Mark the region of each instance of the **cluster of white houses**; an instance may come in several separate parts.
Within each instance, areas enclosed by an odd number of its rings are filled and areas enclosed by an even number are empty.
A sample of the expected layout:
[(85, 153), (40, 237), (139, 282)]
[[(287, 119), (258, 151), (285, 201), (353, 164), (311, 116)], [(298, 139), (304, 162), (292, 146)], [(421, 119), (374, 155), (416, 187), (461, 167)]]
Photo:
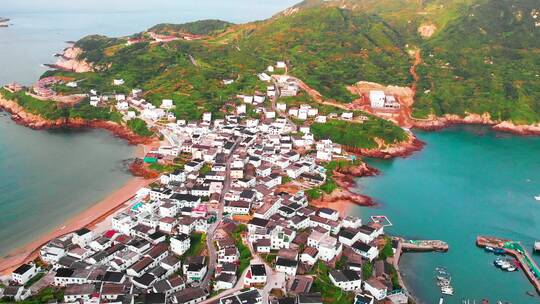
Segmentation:
[[(358, 293), (357, 304), (363, 299), (383, 300), (391, 286), (382, 273), (366, 280), (362, 280), (361, 263), (373, 263), (380, 253), (375, 241), (383, 235), (383, 227), (373, 223), (365, 224), (357, 217), (341, 218), (336, 209), (311, 207), (303, 190), (292, 194), (277, 191), (285, 177), (309, 187), (321, 186), (326, 180), (325, 168), (320, 163), (342, 156), (341, 147), (329, 140), (316, 141), (308, 127), (300, 127), (301, 132), (290, 135), (298, 127), (284, 118), (276, 118), (274, 111), (264, 110), (264, 119), (245, 118), (245, 103), (262, 104), (272, 90), (286, 96), (295, 96), (299, 85), (285, 77), (279, 77), (276, 86), (269, 87), (266, 95), (242, 96), (244, 103), (238, 106), (236, 114), (213, 120), (210, 112), (204, 115), (202, 121), (191, 123), (174, 119), (160, 127), (160, 132), (169, 143), (147, 154), (143, 161), (171, 163), (183, 154), (191, 154), (183, 169), (162, 175), (152, 186), (140, 189), (127, 209), (113, 216), (111, 230), (94, 232), (85, 228), (52, 240), (40, 249), (40, 258), (52, 268), (54, 285), (65, 288), (64, 303), (154, 303), (195, 304), (207, 299), (209, 291), (199, 286), (207, 276), (211, 276), (214, 290), (233, 289), (242, 278), (244, 285), (252, 288), (220, 299), (223, 304), (256, 304), (268, 302), (255, 287), (265, 286), (268, 276), (264, 264), (250, 265), (244, 277), (239, 279), (238, 266), (241, 258), (237, 244), (231, 235), (236, 225), (235, 216), (248, 217), (246, 241), (254, 254), (276, 254), (272, 264), (278, 273), (283, 273), (294, 283), (286, 290), (295, 296), (292, 303), (322, 303), (321, 295), (310, 293), (309, 279), (305, 274), (319, 261), (333, 266), (345, 255), (349, 261), (344, 269), (331, 271), (329, 275), (332, 283), (343, 290)], [(157, 108), (141, 99), (141, 90), (133, 90), (129, 96), (115, 95), (116, 107), (130, 118), (137, 116), (131, 108), (139, 109), (142, 119), (159, 120), (174, 106), (172, 100), (166, 100)], [(217, 249), (216, 261), (209, 261), (209, 256), (190, 255), (194, 235), (207, 233), (221, 207), (225, 217), (211, 237)], [(13, 273), (10, 297), (17, 300), (28, 297), (28, 290), (21, 286), (37, 274), (36, 267), (29, 264), (20, 267)], [(304, 106), (289, 110), (289, 114), (299, 118), (316, 117), (322, 122), (326, 121), (315, 108)], [(98, 107), (107, 97), (92, 91), (90, 99), (91, 104)], [(283, 68), (285, 63), (277, 63), (277, 68)], [(297, 148), (311, 152), (301, 154)], [(216, 265), (215, 269), (209, 269), (209, 265)], [(259, 74), (267, 81), (266, 74)]]

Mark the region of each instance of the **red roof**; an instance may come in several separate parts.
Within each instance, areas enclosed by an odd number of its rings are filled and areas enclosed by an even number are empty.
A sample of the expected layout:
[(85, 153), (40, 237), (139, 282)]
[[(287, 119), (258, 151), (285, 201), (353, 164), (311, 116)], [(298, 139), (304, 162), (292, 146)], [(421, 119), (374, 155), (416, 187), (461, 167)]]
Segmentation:
[(107, 230), (109, 231), (105, 232), (104, 236), (107, 238), (111, 239), (115, 235), (117, 234), (117, 231), (113, 230)]

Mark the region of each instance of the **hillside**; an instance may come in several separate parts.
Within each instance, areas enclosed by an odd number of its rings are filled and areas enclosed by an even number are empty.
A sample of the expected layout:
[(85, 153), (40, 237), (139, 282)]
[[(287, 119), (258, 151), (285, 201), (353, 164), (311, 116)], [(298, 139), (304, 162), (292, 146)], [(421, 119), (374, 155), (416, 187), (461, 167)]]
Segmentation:
[(206, 35), (218, 32), (223, 31), (232, 25), (232, 23), (226, 21), (218, 20), (210, 19), (212, 20), (203, 20), (181, 24), (172, 24), (168, 23), (164, 24), (159, 24), (153, 27), (148, 30), (150, 32), (154, 32), (160, 34), (172, 35), (178, 33), (189, 33), (197, 35)]
[[(139, 43), (126, 46), (126, 39), (89, 36), (76, 43), (84, 51), (81, 58), (92, 62), (98, 72), (81, 74), (57, 71), (45, 74), (61, 74), (83, 80), (77, 90), (59, 88), (67, 92), (83, 92), (91, 88), (99, 88), (103, 91), (126, 91), (136, 86), (146, 91), (145, 98), (157, 104), (164, 98), (172, 98), (176, 105), (175, 115), (179, 118), (197, 119), (206, 110), (222, 116), (226, 103), (240, 93), (252, 93), (265, 90), (266, 85), (254, 76), (279, 60), (287, 61), (289, 74), (297, 77), (322, 94), (323, 98), (345, 104), (358, 98), (347, 90), (347, 86), (362, 80), (388, 85), (411, 86), (413, 82), (409, 69), (413, 62), (412, 53), (420, 49), (423, 61), (417, 70), (419, 78), (413, 115), (422, 119), (432, 115), (479, 113), (488, 112), (492, 118), (526, 124), (540, 121), (539, 76), (540, 56), (538, 52), (540, 27), (537, 20), (540, 5), (533, 0), (423, 0), (307, 0), (267, 20), (239, 25), (213, 20), (181, 25), (159, 25), (149, 30), (165, 34), (190, 31), (205, 35), (200, 39), (189, 41), (181, 39), (165, 43)], [(126, 82), (124, 87), (111, 87), (111, 81), (122, 77)], [(225, 86), (223, 79), (234, 79), (235, 83)], [(133, 37), (148, 37), (148, 31)]]

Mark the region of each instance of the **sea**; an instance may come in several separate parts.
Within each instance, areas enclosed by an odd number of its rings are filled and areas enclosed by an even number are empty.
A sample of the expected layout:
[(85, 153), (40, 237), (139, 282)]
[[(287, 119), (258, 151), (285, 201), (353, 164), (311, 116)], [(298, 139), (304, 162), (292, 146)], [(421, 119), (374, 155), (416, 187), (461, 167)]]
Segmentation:
[[(520, 241), (530, 250), (534, 240), (540, 239), (540, 204), (532, 198), (540, 193), (540, 138), (524, 137), (494, 132), (484, 127), (454, 127), (438, 132), (413, 131), (427, 144), (423, 150), (405, 159), (383, 160), (368, 159), (371, 165), (381, 170), (381, 176), (358, 179), (358, 191), (374, 197), (381, 205), (376, 208), (355, 207), (352, 212), (367, 221), (370, 215), (386, 214), (394, 225), (387, 232), (413, 239), (442, 239), (451, 245), (448, 253), (409, 253), (404, 255), (401, 265), (407, 285), (421, 303), (438, 303), (440, 295), (433, 278), (434, 267), (446, 267), (452, 274), (456, 295), (445, 299), (445, 303), (462, 303), (462, 299), (479, 300), (488, 298), (492, 304), (499, 300), (517, 304), (539, 303), (539, 297), (532, 298), (525, 293), (532, 289), (522, 272), (504, 273), (491, 265), (495, 257), (476, 247), (474, 241), (478, 234), (500, 236)], [(124, 164), (135, 154), (135, 148), (105, 131), (96, 130), (78, 131), (35, 131), (14, 124), (6, 114), (0, 113), (0, 256), (37, 238), (40, 234), (59, 226), (73, 215), (89, 207), (118, 188), (130, 178)], [(9, 28), (0, 28), (0, 83), (18, 82), (27, 85), (31, 84), (46, 70), (41, 64), (54, 62), (53, 55), (67, 46), (66, 41), (73, 41), (90, 34), (122, 36), (141, 31), (158, 23), (177, 23), (216, 18), (238, 23), (268, 18), (281, 10), (294, 4), (297, 0), (152, 0), (52, 0), (3, 0), (0, 16), (12, 19)]]
[[(445, 298), (445, 303), (462, 303), (463, 298), (478, 303), (483, 299), (489, 299), (491, 304), (499, 301), (517, 304), (540, 303), (540, 297), (531, 298), (526, 291), (534, 291), (523, 272), (504, 272), (492, 265), (496, 256), (475, 246), (477, 235), (487, 235), (519, 241), (531, 252), (534, 241), (540, 239), (540, 203), (533, 198), (540, 193), (540, 138), (516, 136), (492, 131), (488, 127), (472, 126), (459, 126), (435, 132), (414, 131), (418, 138), (426, 143), (424, 149), (407, 158), (389, 160), (369, 159), (368, 163), (382, 172), (379, 176), (358, 179), (357, 191), (372, 197), (381, 205), (376, 208), (355, 207), (352, 212), (367, 220), (373, 215), (386, 215), (392, 224), (386, 231), (409, 239), (444, 240), (450, 245), (448, 253), (406, 253), (400, 263), (406, 285), (421, 303), (437, 303), (441, 295), (434, 278), (435, 267), (444, 267), (451, 273), (455, 296)], [(540, 264), (540, 257), (534, 254), (534, 259)]]

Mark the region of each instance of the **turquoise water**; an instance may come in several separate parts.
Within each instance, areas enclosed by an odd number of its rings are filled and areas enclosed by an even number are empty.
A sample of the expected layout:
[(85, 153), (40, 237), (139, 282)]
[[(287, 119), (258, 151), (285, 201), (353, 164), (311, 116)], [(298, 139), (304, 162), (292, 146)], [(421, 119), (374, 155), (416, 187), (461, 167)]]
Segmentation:
[(424, 303), (436, 303), (440, 295), (433, 278), (434, 267), (445, 266), (452, 273), (455, 295), (444, 303), (461, 303), (462, 298), (481, 300), (486, 297), (492, 303), (501, 300), (517, 304), (538, 303), (540, 299), (526, 295), (532, 288), (522, 272), (507, 273), (495, 268), (492, 263), (495, 257), (476, 247), (475, 240), (478, 234), (497, 236), (521, 241), (527, 249), (531, 250), (534, 240), (540, 240), (540, 202), (534, 201), (534, 196), (540, 194), (540, 137), (521, 137), (492, 132), (483, 127), (457, 127), (433, 133), (417, 132), (418, 137), (427, 144), (423, 150), (406, 159), (384, 160), (369, 160), (369, 164), (381, 170), (381, 176), (359, 179), (358, 190), (376, 199), (382, 205), (376, 209), (356, 208), (355, 212), (363, 216), (382, 214), (388, 215), (394, 226), (388, 229), (391, 233), (414, 239), (439, 239), (447, 241), (451, 247), (449, 253), (411, 253), (405, 255), (401, 265), (405, 272), (405, 280), (411, 290)]
[(36, 131), (17, 125), (4, 112), (0, 113), (0, 257), (12, 250), (37, 238), (43, 233), (56, 228), (72, 216), (86, 209), (93, 203), (102, 199), (109, 193), (122, 186), (131, 177), (126, 171), (125, 160), (134, 156), (135, 148), (126, 144), (123, 140), (114, 137), (105, 131)]

